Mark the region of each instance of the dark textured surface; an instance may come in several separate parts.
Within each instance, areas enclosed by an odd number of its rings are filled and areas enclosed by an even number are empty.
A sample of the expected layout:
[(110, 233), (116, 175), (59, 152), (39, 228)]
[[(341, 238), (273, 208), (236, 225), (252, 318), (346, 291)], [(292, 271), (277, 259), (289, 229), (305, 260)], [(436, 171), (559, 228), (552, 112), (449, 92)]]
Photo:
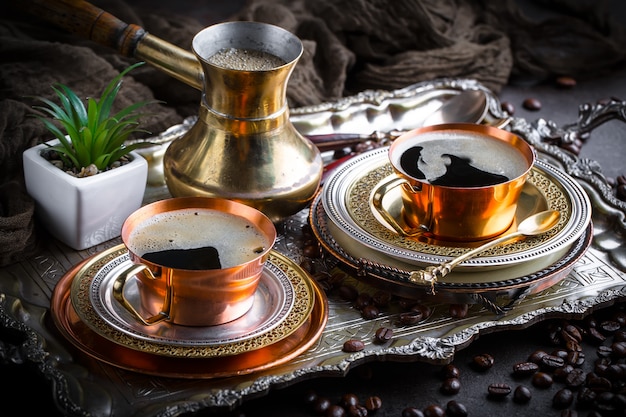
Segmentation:
[[(561, 384), (544, 390), (533, 387), (529, 378), (518, 379), (512, 376), (512, 368), (515, 363), (526, 360), (531, 353), (538, 349), (552, 350), (556, 347), (549, 341), (545, 327), (547, 323), (541, 323), (522, 330), (485, 335), (458, 353), (453, 363), (460, 369), (461, 390), (456, 395), (445, 395), (440, 392), (442, 367), (420, 363), (403, 363), (385, 362), (363, 365), (353, 370), (344, 378), (318, 378), (272, 392), (265, 397), (249, 401), (229, 415), (262, 416), (317, 416), (304, 402), (305, 394), (311, 389), (337, 403), (344, 394), (355, 393), (363, 403), (368, 396), (377, 395), (382, 401), (382, 408), (370, 416), (401, 416), (405, 407), (415, 407), (422, 410), (432, 403), (444, 407), (449, 400), (455, 400), (465, 405), (471, 416), (560, 416), (562, 412), (552, 406), (552, 398)], [(541, 118), (555, 121), (559, 125), (576, 122), (578, 115), (578, 106), (610, 97), (626, 100), (626, 68), (609, 74), (599, 74), (596, 78), (578, 82), (574, 88), (563, 89), (551, 83), (532, 86), (507, 86), (500, 95), (501, 101), (515, 105), (515, 116), (532, 121)], [(5, 383), (0, 395), (2, 403), (0, 415), (57, 415), (56, 408), (51, 399), (54, 387), (29, 365), (16, 364), (1, 366), (2, 377)], [(626, 172), (626, 124), (620, 121), (610, 121), (595, 130), (583, 148), (581, 156), (599, 161), (606, 175), (613, 178)], [(516, 404), (512, 399), (512, 394), (499, 402), (487, 398), (487, 386), (492, 383), (507, 383), (514, 387), (523, 384), (531, 388), (533, 396), (528, 404)], [(494, 357), (495, 365), (485, 372), (479, 372), (471, 365), (474, 355), (489, 353)], [(596, 358), (596, 346), (584, 342), (586, 361), (583, 369), (590, 371)], [(238, 1), (215, 3), (225, 17), (236, 9)], [(537, 111), (525, 110), (521, 104), (529, 97), (539, 100), (542, 108)], [(178, 2), (184, 10), (200, 13), (187, 2)], [(0, 340), (11, 340), (12, 335), (0, 330)], [(608, 316), (613, 314), (615, 308), (608, 308), (598, 313)], [(586, 416), (589, 411), (579, 411), (578, 415)], [(213, 414), (207, 411), (200, 415)]]

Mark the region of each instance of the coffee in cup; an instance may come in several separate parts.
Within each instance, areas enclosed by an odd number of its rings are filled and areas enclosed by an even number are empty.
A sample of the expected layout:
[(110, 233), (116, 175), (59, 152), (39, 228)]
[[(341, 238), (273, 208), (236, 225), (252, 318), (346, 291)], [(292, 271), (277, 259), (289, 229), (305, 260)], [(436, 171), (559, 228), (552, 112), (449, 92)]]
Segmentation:
[(444, 240), (467, 241), (486, 239), (500, 234), (509, 228), (514, 219), (518, 200), (535, 158), (533, 148), (520, 137), (502, 129), (489, 126), (472, 124), (444, 124), (415, 129), (398, 137), (390, 147), (388, 156), (397, 178), (382, 186), (373, 200), (374, 206), (397, 231), (406, 233), (384, 209), (380, 200), (384, 194), (392, 188), (400, 186), (401, 190), (404, 222), (413, 228), (415, 234), (424, 234)]
[[(138, 320), (147, 325), (167, 320), (175, 324), (195, 326), (204, 326), (222, 324), (239, 318), (251, 308), (264, 266), (276, 237), (276, 231), (272, 222), (261, 212), (244, 204), (224, 199), (199, 197), (181, 197), (156, 202), (142, 207), (127, 218), (122, 228), (122, 239), (129, 252), (133, 265), (116, 279), (113, 290), (115, 299), (124, 305)], [(124, 287), (129, 279), (136, 279), (142, 306), (133, 306), (124, 295)], [(140, 314), (139, 310), (150, 313), (150, 317)]]

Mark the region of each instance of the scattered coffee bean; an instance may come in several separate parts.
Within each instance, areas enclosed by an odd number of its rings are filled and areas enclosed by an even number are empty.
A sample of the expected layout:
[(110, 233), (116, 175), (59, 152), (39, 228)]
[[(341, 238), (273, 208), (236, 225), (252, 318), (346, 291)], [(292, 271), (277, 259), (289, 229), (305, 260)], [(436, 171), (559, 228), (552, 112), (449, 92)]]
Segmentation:
[(456, 319), (461, 319), (466, 317), (468, 313), (469, 309), (469, 308), (468, 304), (450, 304), (449, 307), (449, 312), (450, 316)]
[(448, 378), (459, 378), (460, 376), (460, 369), (453, 364), (449, 364), (445, 366), (444, 366), (442, 370), (443, 377), (447, 379)]
[(411, 311), (413, 310), (401, 313), (400, 312), (399, 319), (400, 323), (403, 325), (410, 325), (418, 323), (423, 319), (423, 314), (419, 311)]
[(548, 353), (542, 350), (536, 350), (528, 357), (528, 361), (531, 362), (539, 364), (541, 363), (541, 358), (546, 355), (548, 354)]
[[(565, 360), (558, 356), (549, 354), (542, 357), (541, 360), (540, 364), (544, 369), (553, 370), (557, 368), (561, 367), (565, 365)], [(564, 353), (567, 354), (567, 352)]]
[(440, 390), (443, 394), (448, 395), (453, 395), (457, 394), (460, 390), (461, 386), (460, 380), (457, 378), (449, 378), (445, 380), (444, 380), (441, 386), (440, 385)]
[(313, 405), (313, 410), (318, 414), (325, 414), (331, 406), (331, 400), (325, 397), (318, 397), (315, 401)]
[(553, 382), (553, 378), (547, 373), (542, 371), (535, 373), (532, 378), (532, 384), (538, 388), (546, 389), (552, 386)]
[(513, 365), (513, 372), (514, 376), (527, 376), (533, 374), (539, 370), (539, 365), (533, 362), (521, 362)]
[(363, 292), (364, 293), (359, 293), (354, 301), (354, 305), (357, 309), (361, 310), (365, 307), (370, 305), (372, 302), (371, 295)]
[(392, 299), (392, 294), (386, 291), (377, 291), (372, 297), (372, 303), (378, 307), (387, 307), (391, 301)]
[(611, 347), (612, 355), (617, 358), (626, 358), (626, 342), (622, 341), (618, 342), (611, 343)]
[(367, 305), (362, 308), (361, 310), (361, 314), (364, 319), (368, 320), (372, 320), (376, 318), (380, 315), (380, 311), (378, 307), (376, 305), (370, 304), (372, 305)]
[(573, 77), (567, 76), (558, 76), (555, 81), (558, 87), (565, 88), (572, 88), (576, 86), (576, 81)]
[(326, 410), (325, 415), (327, 417), (344, 417), (346, 416), (346, 412), (344, 408), (338, 405), (330, 405), (330, 407)]
[(341, 406), (345, 408), (349, 408), (351, 406), (359, 404), (359, 402), (358, 397), (354, 394), (345, 394), (341, 397), (340, 404)]
[(588, 341), (593, 344), (599, 345), (599, 344), (603, 343), (606, 338), (599, 330), (594, 327), (590, 327), (587, 332), (587, 341)]
[(570, 389), (566, 388), (562, 388), (555, 393), (553, 397), (552, 404), (554, 408), (561, 409), (568, 408), (573, 402), (574, 398), (574, 394)]
[(515, 106), (510, 102), (506, 101), (501, 103), (501, 109), (510, 115), (510, 116), (514, 115), (515, 111)]
[(353, 285), (347, 284), (342, 284), (338, 289), (339, 296), (344, 300), (349, 301), (355, 301), (357, 298), (359, 293), (357, 289)]
[(565, 379), (565, 383), (567, 387), (575, 389), (583, 386), (586, 380), (586, 376), (583, 370), (579, 368), (575, 368), (567, 375)]
[(513, 401), (520, 404), (527, 403), (531, 400), (532, 396), (531, 390), (527, 387), (523, 385), (520, 385), (515, 388), (514, 392)]
[(356, 405), (352, 405), (347, 408), (347, 412), (348, 416), (353, 417), (367, 417), (368, 415), (368, 411), (365, 406), (358, 404), (354, 404)]
[(371, 396), (367, 398), (365, 402), (365, 406), (368, 411), (373, 412), (379, 410), (382, 406), (382, 400), (377, 396)]
[(537, 111), (541, 109), (542, 106), (540, 101), (534, 98), (528, 98), (524, 100), (522, 104), (525, 109), (533, 111)]
[(377, 343), (381, 343), (379, 344), (385, 343), (392, 339), (393, 337), (393, 329), (386, 327), (379, 327), (375, 333), (374, 340)]
[(605, 335), (609, 335), (614, 333), (618, 331), (619, 330), (621, 326), (620, 325), (617, 321), (610, 320), (606, 320), (599, 323), (599, 328)]
[(489, 397), (499, 399), (503, 398), (509, 395), (512, 391), (511, 386), (505, 383), (493, 383), (488, 386), (488, 391)]
[(407, 407), (402, 410), (402, 417), (424, 417), (424, 413), (419, 409), (414, 407)]
[(585, 408), (592, 406), (595, 402), (597, 396), (596, 392), (586, 387), (582, 387), (578, 392), (576, 398), (577, 405), (580, 407)]
[(353, 339), (351, 339), (343, 343), (343, 351), (346, 352), (356, 352), (361, 351), (363, 350), (365, 346), (363, 342), (359, 340)]
[(493, 357), (489, 354), (485, 353), (484, 354), (476, 355), (473, 359), (473, 364), (476, 369), (483, 371), (490, 369), (493, 365), (495, 361)]
[(444, 417), (445, 415), (445, 410), (440, 406), (436, 404), (431, 404), (425, 408), (423, 413), (425, 417)]
[(446, 405), (446, 417), (463, 417), (468, 416), (467, 408), (463, 404), (458, 402), (454, 400), (450, 400)]
[(566, 380), (566, 379), (571, 373), (574, 369), (573, 365), (569, 363), (561, 367), (555, 369), (552, 374), (554, 380), (557, 381), (561, 382)]

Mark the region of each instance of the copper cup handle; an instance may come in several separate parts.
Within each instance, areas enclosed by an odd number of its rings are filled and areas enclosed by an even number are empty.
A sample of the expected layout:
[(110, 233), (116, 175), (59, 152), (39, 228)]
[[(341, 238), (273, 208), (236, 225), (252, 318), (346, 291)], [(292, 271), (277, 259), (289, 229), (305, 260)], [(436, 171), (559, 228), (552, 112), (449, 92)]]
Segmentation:
[(406, 179), (399, 177), (395, 177), (381, 184), (373, 191), (371, 198), (371, 204), (375, 209), (383, 218), (400, 236), (411, 237), (418, 236), (429, 230), (423, 225), (417, 228), (413, 228), (408, 230), (400, 225), (394, 217), (386, 209), (383, 204), (383, 199), (386, 194), (394, 188), (400, 186), (404, 186), (407, 191), (415, 193), (421, 192), (421, 188), (410, 184)]
[(115, 299), (144, 325), (152, 325), (165, 320), (169, 320), (171, 316), (170, 314), (172, 305), (172, 277), (168, 274), (166, 278), (166, 289), (164, 301), (159, 313), (149, 318), (144, 318), (127, 299), (124, 294), (124, 288), (128, 279), (140, 273), (150, 279), (157, 279), (147, 266), (140, 264), (134, 264), (120, 274), (115, 280), (113, 284), (113, 295)]

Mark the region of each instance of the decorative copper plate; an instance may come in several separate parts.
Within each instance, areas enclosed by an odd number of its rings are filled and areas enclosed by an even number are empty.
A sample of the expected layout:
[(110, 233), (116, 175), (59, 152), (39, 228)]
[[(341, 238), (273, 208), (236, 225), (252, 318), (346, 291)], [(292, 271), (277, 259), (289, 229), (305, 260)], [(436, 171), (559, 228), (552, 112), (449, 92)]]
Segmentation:
[[(153, 354), (176, 357), (199, 358), (234, 355), (262, 348), (284, 339), (300, 328), (310, 315), (315, 302), (315, 296), (312, 281), (303, 270), (285, 256), (274, 251), (270, 254), (264, 274), (267, 280), (269, 274), (279, 275), (287, 280), (292, 290), (293, 304), (275, 325), (270, 326), (266, 331), (249, 330), (255, 337), (246, 337), (237, 332), (239, 337), (229, 337), (227, 330), (221, 336), (219, 332), (220, 328), (228, 329), (229, 325), (191, 328), (166, 323), (162, 328), (163, 334), (149, 333), (151, 327), (134, 326), (130, 314), (126, 320), (121, 319), (121, 315), (116, 318), (113, 314), (115, 300), (101, 301), (101, 284), (109, 282), (121, 265), (130, 262), (124, 245), (118, 245), (93, 257), (76, 272), (71, 285), (71, 301), (76, 313), (82, 322), (102, 337), (131, 349)], [(176, 334), (186, 336), (177, 340)]]
[[(123, 369), (151, 375), (178, 378), (210, 379), (244, 375), (272, 368), (290, 361), (310, 348), (318, 341), (328, 320), (328, 302), (324, 293), (314, 281), (309, 279), (315, 302), (309, 315), (297, 329), (284, 339), (255, 350), (228, 356), (210, 357), (162, 356), (136, 350), (109, 340), (94, 331), (81, 320), (73, 306), (70, 295), (72, 282), (80, 271), (89, 261), (89, 259), (69, 270), (59, 281), (51, 298), (51, 315), (56, 326), (64, 337), (81, 352), (93, 358)], [(288, 260), (281, 255), (280, 260)]]

